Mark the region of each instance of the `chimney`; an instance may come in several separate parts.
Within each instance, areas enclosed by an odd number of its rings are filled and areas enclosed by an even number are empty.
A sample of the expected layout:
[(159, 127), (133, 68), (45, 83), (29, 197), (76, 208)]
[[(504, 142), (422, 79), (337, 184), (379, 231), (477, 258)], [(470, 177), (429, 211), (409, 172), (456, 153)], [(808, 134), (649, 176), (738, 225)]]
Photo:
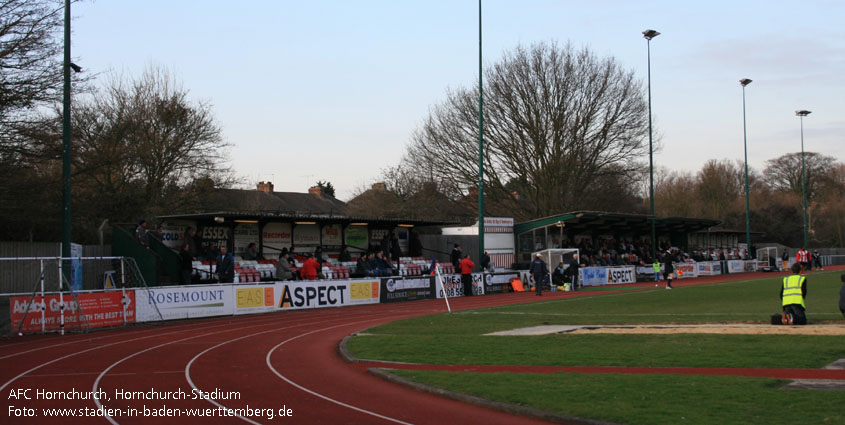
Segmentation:
[(372, 190), (377, 191), (386, 191), (386, 184), (383, 182), (377, 182), (379, 183), (374, 183), (372, 186)]
[(273, 182), (266, 182), (262, 181), (257, 184), (257, 190), (260, 191), (267, 193), (273, 193), (274, 191), (274, 187), (272, 183)]
[(321, 197), (323, 196), (323, 189), (319, 186), (313, 186), (309, 188), (308, 193), (311, 194)]

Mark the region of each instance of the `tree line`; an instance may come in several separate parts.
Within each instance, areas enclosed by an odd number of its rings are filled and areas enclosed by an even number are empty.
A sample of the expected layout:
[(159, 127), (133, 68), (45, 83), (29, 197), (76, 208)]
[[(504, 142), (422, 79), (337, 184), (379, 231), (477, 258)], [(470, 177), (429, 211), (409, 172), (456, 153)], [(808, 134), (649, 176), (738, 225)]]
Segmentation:
[[(484, 188), (486, 216), (507, 216), (525, 220), (582, 210), (649, 214), (649, 188), (647, 103), (642, 83), (612, 58), (599, 58), (586, 48), (576, 49), (571, 44), (537, 43), (508, 53), (484, 73)], [(413, 135), (400, 164), (382, 170), (383, 190), (358, 190), (365, 201), (350, 201), (351, 213), (419, 216), (469, 224), (477, 221), (478, 141), (478, 85), (448, 91), (445, 100), (433, 108)], [(745, 175), (743, 162), (712, 158), (695, 173), (658, 168), (655, 175), (655, 212), (656, 216), (719, 219), (723, 228), (745, 231)], [(750, 170), (749, 181), (750, 226), (754, 242), (776, 242), (798, 247), (803, 241), (801, 153), (789, 153), (768, 161), (762, 171)], [(832, 157), (814, 152), (804, 153), (809, 237), (814, 246), (843, 246), (845, 242), (845, 166)]]
[[(578, 210), (648, 214), (648, 110), (643, 82), (612, 57), (599, 57), (587, 48), (542, 41), (504, 53), (484, 74), (484, 182), (486, 215), (525, 220)], [(95, 74), (73, 74), (72, 157), (72, 216), (75, 242), (94, 242), (105, 219), (118, 224), (175, 212), (201, 210), (209, 192), (236, 183), (227, 155), (231, 145), (225, 139), (210, 102), (191, 99), (189, 91), (163, 67), (151, 65), (138, 77), (112, 76), (105, 84), (95, 85)], [(59, 240), (61, 231), (61, 55), (62, 2), (54, 0), (0, 0), (0, 232), (6, 240)], [(414, 132), (399, 164), (383, 169), (380, 178), (385, 184), (360, 193), (349, 202), (348, 215), (410, 217), (473, 223), (477, 217), (478, 145), (478, 85), (449, 90)], [(713, 159), (696, 172), (656, 170), (655, 205), (657, 216), (719, 219), (729, 229), (745, 229), (744, 169), (738, 161)], [(800, 153), (789, 153), (769, 161), (763, 170), (750, 172), (751, 230), (764, 234), (754, 239), (799, 246), (802, 239), (802, 194)], [(805, 153), (809, 232), (813, 246), (843, 246), (845, 242), (845, 167), (834, 158), (815, 152)], [(333, 193), (332, 183), (319, 181), (325, 193)]]

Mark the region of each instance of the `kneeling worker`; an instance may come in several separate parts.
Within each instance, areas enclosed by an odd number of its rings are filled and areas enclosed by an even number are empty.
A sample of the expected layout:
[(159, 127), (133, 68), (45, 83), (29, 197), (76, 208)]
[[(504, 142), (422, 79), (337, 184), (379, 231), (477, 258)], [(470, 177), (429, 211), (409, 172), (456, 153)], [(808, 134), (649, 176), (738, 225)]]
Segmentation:
[(794, 263), (791, 269), (793, 274), (784, 278), (780, 294), (782, 301), (783, 310), (782, 317), (782, 323), (785, 325), (806, 325), (805, 306), (804, 300), (807, 293), (806, 277), (800, 274), (802, 268), (800, 263)]

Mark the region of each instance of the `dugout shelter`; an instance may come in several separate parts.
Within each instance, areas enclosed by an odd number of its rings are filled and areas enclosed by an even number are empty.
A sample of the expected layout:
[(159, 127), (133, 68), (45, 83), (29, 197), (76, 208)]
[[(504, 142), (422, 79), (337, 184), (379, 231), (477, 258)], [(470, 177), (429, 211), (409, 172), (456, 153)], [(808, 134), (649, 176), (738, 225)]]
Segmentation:
[[(514, 228), (517, 262), (525, 264), (530, 263), (532, 253), (552, 248), (568, 248), (567, 242), (576, 244), (586, 238), (594, 241), (600, 239), (612, 239), (620, 241), (651, 240), (651, 215), (586, 211), (576, 211), (537, 219), (515, 224)], [(654, 217), (658, 244), (663, 243), (686, 250), (695, 247), (691, 236), (720, 224), (719, 220), (672, 217)]]

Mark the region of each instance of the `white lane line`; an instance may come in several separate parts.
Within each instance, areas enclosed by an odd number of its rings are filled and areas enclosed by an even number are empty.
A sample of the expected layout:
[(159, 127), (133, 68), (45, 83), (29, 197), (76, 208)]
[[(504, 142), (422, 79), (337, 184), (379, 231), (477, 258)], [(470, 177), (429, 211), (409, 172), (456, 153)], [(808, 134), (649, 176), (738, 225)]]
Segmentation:
[[(258, 332), (252, 334), (246, 335), (226, 341), (224, 341), (197, 354), (188, 363), (185, 368), (185, 377), (192, 389), (201, 391), (193, 381), (190, 374), (190, 370), (194, 362), (207, 353), (215, 349), (232, 342), (262, 334), (273, 332), (280, 330), (287, 329), (303, 325), (301, 324)], [(311, 324), (324, 323), (339, 320), (343, 320), (347, 321), (351, 316), (344, 316), (333, 314), (335, 315), (327, 315), (326, 320), (318, 321), (314, 321), (312, 317), (306, 317), (307, 324)], [(225, 409), (230, 409), (216, 400), (209, 398), (205, 398), (206, 401), (218, 407)], [(254, 424), (257, 422), (239, 415), (234, 416)], [(371, 316), (371, 312), (361, 312), (355, 314), (358, 316)], [(371, 318), (362, 322), (372, 321), (376, 319)], [(348, 324), (350, 322), (344, 322), (341, 326)], [(360, 322), (351, 322), (355, 324)]]
[[(0, 360), (25, 354), (46, 349), (75, 344), (90, 342), (101, 339), (116, 337), (125, 337), (126, 333), (114, 333), (116, 334), (106, 335), (98, 337), (90, 337), (86, 338), (82, 337), (76, 340), (31, 349), (23, 351), (0, 356)], [(197, 329), (203, 323), (195, 322), (190, 322), (183, 324), (173, 324), (167, 323), (164, 328), (155, 322), (149, 322), (149, 329), (141, 329), (133, 333), (134, 336), (143, 333), (150, 333), (175, 330), (189, 328), (193, 330)], [(0, 349), (16, 345), (35, 344), (43, 341), (29, 341), (27, 342), (13, 343), (0, 346)], [(215, 324), (212, 326), (219, 326), (223, 324)], [(234, 323), (234, 321), (229, 321), (228, 324)], [(203, 320), (203, 322), (209, 322), (209, 320)], [(203, 329), (201, 326), (199, 329)]]
[[(9, 380), (0, 387), (0, 392), (13, 382), (26, 375), (45, 366), (58, 362), (77, 355), (104, 348), (120, 344), (167, 335), (174, 333), (184, 332), (184, 330), (179, 330), (177, 331), (169, 332), (138, 338), (131, 334), (132, 338), (124, 341), (119, 341), (91, 348), (73, 353), (45, 362), (19, 374)], [(223, 325), (208, 326), (205, 329), (222, 326)]]
[[(92, 387), (93, 400), (98, 410), (102, 409), (103, 406), (98, 396), (99, 384), (103, 377), (113, 368), (125, 361), (143, 353), (165, 346), (170, 345), (175, 343), (217, 334), (241, 330), (254, 327), (254, 324), (248, 324), (244, 326), (226, 329), (176, 340), (164, 343), (138, 351), (115, 362), (101, 372), (96, 379)], [(118, 425), (118, 423), (109, 415), (105, 413), (103, 417), (113, 424)], [(277, 321), (272, 321), (272, 323), (264, 323), (258, 326), (271, 325)]]
[(266, 363), (273, 373), (291, 385), (305, 392), (335, 404), (388, 421), (404, 425), (413, 425), (413, 424), (389, 417), (345, 403), (316, 392), (303, 386), (298, 384), (287, 377), (274, 368), (270, 360), (272, 353), (281, 346), (289, 342), (311, 334), (344, 326), (358, 323), (362, 323), (379, 319), (368, 320), (348, 323), (340, 325), (324, 328), (304, 333), (286, 340), (280, 343), (269, 350), (266, 356)]
[[(333, 318), (317, 322), (309, 321), (306, 323), (301, 323), (294, 325), (267, 330), (246, 335), (219, 343), (202, 351), (194, 356), (187, 364), (184, 370), (185, 377), (190, 386), (195, 390), (201, 391), (191, 378), (190, 369), (195, 361), (210, 351), (232, 342), (251, 337), (263, 334), (291, 328), (304, 325), (308, 325), (316, 323), (323, 323), (339, 319)], [(203, 398), (208, 402), (218, 407), (229, 410), (229, 408), (211, 398)], [(233, 415), (236, 417), (250, 423), (260, 425), (260, 423), (240, 415)]]

